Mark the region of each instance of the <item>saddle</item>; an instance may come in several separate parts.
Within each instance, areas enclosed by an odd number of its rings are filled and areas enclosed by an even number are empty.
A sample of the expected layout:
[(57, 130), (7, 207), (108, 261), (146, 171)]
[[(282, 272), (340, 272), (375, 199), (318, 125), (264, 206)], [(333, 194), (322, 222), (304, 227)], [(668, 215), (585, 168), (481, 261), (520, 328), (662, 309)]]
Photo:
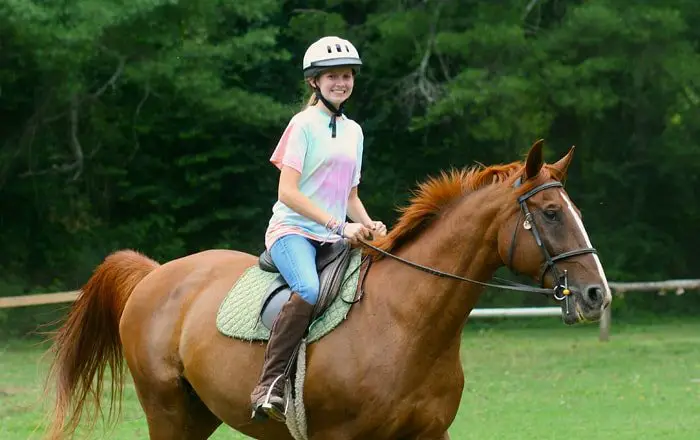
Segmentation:
[[(339, 293), (345, 273), (350, 261), (350, 245), (344, 240), (331, 243), (325, 243), (319, 246), (316, 257), (316, 266), (320, 282), (319, 297), (312, 314), (312, 322), (323, 314), (333, 302)], [(285, 279), (279, 274), (271, 283), (263, 297), (259, 317), (266, 328), (271, 329), (273, 323), (281, 308), (289, 299), (292, 293)], [(279, 271), (272, 260), (269, 251), (265, 250), (259, 257), (258, 263), (261, 270), (273, 273), (279, 273)]]

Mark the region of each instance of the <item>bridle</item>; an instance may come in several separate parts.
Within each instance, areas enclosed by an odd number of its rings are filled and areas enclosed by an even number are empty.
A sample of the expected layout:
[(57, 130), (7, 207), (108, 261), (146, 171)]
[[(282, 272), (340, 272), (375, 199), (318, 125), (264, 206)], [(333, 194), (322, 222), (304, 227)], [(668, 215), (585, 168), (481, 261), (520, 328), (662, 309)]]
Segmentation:
[[(418, 264), (400, 257), (377, 247), (364, 240), (360, 239), (362, 244), (385, 256), (389, 257), (415, 268), (440, 277), (444, 277), (472, 283), (486, 287), (525, 292), (537, 293), (552, 297), (558, 301), (566, 299), (570, 294), (567, 271), (560, 272), (556, 266), (556, 262), (581, 255), (598, 253), (595, 248), (583, 248), (562, 253), (552, 257), (544, 244), (533, 216), (527, 205), (527, 200), (539, 192), (552, 188), (563, 188), (563, 184), (557, 181), (544, 183), (532, 189), (526, 193), (518, 197), (517, 201), (521, 209), (514, 230), (509, 250), (508, 267), (512, 272), (517, 273), (512, 267), (513, 254), (515, 250), (515, 241), (521, 217), (524, 217), (523, 228), (531, 231), (538, 246), (541, 250), (545, 260), (540, 278), (541, 283), (539, 288), (496, 277), (492, 278), (504, 284), (488, 283), (463, 277)], [(543, 288), (544, 277), (550, 269), (557, 281), (557, 285), (552, 288)], [(512, 186), (517, 189), (523, 181), (520, 177)]]
[[(542, 191), (551, 188), (563, 188), (563, 184), (558, 181), (544, 183), (532, 189), (526, 193), (518, 197), (517, 201), (520, 206), (521, 211), (515, 225), (509, 251), (509, 257), (508, 266), (511, 271), (518, 273), (513, 267), (513, 258), (519, 221), (524, 215), (523, 228), (532, 232), (537, 245), (541, 250), (545, 261), (544, 266), (540, 275), (540, 286), (543, 287), (546, 273), (551, 270), (555, 279), (558, 280), (558, 284), (552, 289), (554, 298), (560, 301), (566, 296), (570, 294), (568, 287), (568, 275), (565, 269), (562, 274), (557, 268), (555, 262), (581, 255), (590, 254), (597, 254), (597, 250), (591, 247), (578, 249), (561, 253), (553, 257), (550, 254), (542, 239), (537, 226), (526, 202), (529, 198)], [(515, 189), (521, 185), (522, 178), (519, 178), (513, 185)]]

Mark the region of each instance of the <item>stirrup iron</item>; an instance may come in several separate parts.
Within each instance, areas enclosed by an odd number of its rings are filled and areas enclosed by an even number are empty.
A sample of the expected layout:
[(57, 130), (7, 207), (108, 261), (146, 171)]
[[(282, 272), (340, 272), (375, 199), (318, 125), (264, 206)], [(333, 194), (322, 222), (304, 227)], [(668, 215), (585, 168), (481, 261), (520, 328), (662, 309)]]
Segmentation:
[[(289, 399), (285, 384), (284, 390), (282, 398), (284, 402), (284, 408), (280, 417), (279, 414), (279, 409), (274, 405), (270, 403), (272, 392), (276, 384), (280, 379), (284, 378), (284, 374), (279, 376), (273, 381), (269, 387), (264, 400), (261, 404), (253, 408), (251, 418), (254, 419), (271, 418), (279, 422), (285, 423), (289, 405)], [(259, 414), (261, 409), (264, 414)]]

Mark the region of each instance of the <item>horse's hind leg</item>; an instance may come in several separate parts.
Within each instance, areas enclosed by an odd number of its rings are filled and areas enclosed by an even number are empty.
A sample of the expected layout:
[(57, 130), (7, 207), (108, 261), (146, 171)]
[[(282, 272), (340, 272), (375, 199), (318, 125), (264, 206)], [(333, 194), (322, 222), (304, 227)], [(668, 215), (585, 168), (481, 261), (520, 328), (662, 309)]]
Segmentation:
[(193, 391), (187, 382), (179, 377), (171, 382), (167, 383), (160, 382), (156, 384), (150, 383), (135, 383), (138, 396), (147, 418), (150, 440), (207, 440), (222, 422), (212, 414)]

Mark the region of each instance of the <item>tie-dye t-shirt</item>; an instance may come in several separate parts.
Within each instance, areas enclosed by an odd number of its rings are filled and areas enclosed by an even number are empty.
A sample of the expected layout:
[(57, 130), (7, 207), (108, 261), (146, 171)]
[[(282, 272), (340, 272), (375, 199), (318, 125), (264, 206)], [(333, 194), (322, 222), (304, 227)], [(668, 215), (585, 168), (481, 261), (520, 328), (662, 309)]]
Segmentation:
[[(363, 135), (361, 127), (355, 122), (344, 116), (337, 118), (337, 137), (332, 139), (330, 125), (331, 116), (316, 106), (310, 106), (293, 117), (289, 123), (271, 157), (270, 161), (280, 169), (284, 164), (301, 173), (299, 185), (300, 191), (319, 207), (341, 221), (346, 220), (348, 199), (351, 189), (359, 184), (360, 180), (363, 146)], [(265, 244), (268, 250), (276, 239), (288, 234), (298, 234), (320, 241), (338, 241), (341, 237), (327, 231), (325, 227), (297, 213), (278, 200), (273, 207), (273, 212), (265, 236)]]

